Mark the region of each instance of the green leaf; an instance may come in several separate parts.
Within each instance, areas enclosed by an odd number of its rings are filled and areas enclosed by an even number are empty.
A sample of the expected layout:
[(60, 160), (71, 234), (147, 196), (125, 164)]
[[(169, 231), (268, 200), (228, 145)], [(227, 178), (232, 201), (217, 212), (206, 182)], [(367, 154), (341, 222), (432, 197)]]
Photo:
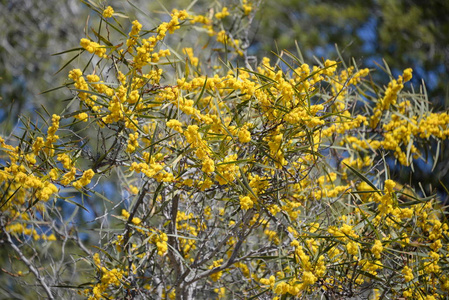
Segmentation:
[(89, 212), (89, 210), (85, 208), (82, 204), (76, 202), (66, 198), (62, 200), (64, 200), (64, 201), (75, 205), (79, 207), (87, 212)]
[(115, 17), (119, 17), (128, 19), (129, 17), (127, 15), (120, 13), (114, 12), (113, 15)]
[(78, 48), (74, 48), (60, 52), (52, 54), (52, 56), (61, 55), (63, 54), (72, 52), (77, 51), (84, 50), (84, 48), (80, 47), (76, 47)]
[(60, 72), (79, 56), (79, 55), (85, 51), (83, 48), (82, 50), (80, 50), (81, 52), (77, 54), (63, 65), (57, 72), (52, 75), (56, 75)]
[(40, 93), (39, 95), (41, 95), (57, 90), (68, 87), (65, 85), (64, 85), (54, 88), (46, 90)]
[(353, 173), (355, 173), (357, 177), (358, 177), (363, 181), (365, 182), (373, 188), (373, 191), (378, 193), (381, 194), (381, 191), (377, 189), (377, 187), (366, 177), (354, 168), (345, 163), (342, 164), (346, 165)]

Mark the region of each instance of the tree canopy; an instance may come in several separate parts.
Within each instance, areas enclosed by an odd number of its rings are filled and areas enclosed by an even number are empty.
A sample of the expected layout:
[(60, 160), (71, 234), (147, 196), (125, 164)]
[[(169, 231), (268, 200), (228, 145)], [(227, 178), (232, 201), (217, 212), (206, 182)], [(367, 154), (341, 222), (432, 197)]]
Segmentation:
[[(398, 75), (386, 64), (376, 71), (357, 64), (358, 60), (317, 58), (313, 61), (299, 45), (255, 58), (252, 51), (257, 14), (265, 8), (257, 1), (216, 2), (208, 9), (194, 7), (148, 12), (134, 5), (135, 15), (103, 2), (82, 1), (90, 12), (85, 32), (74, 45), (61, 52), (65, 60), (56, 71), (63, 84), (53, 89), (69, 91), (70, 99), (52, 107), (44, 105), (32, 116), (22, 115), (19, 129), (7, 131), (0, 138), (0, 189), (1, 291), (6, 298), (163, 299), (222, 299), (367, 298), (446, 299), (449, 293), (448, 260), (448, 223), (442, 198), (430, 187), (417, 188), (398, 182), (393, 173), (394, 165), (414, 172), (422, 161), (438, 168), (449, 133), (449, 112), (432, 110), (426, 88), (412, 85), (415, 70), (404, 66)], [(308, 6), (309, 15), (331, 14), (324, 4)], [(345, 8), (346, 16), (357, 16), (357, 3)], [(390, 78), (387, 84), (378, 81), (378, 71)]]

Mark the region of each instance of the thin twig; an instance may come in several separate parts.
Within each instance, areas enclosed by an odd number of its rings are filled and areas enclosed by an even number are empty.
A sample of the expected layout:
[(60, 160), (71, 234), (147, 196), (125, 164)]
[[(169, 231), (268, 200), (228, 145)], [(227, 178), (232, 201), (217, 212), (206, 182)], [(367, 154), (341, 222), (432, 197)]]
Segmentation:
[(25, 256), (22, 252), (14, 243), (11, 238), (10, 234), (4, 229), (3, 230), (4, 234), (5, 233), (8, 242), (14, 251), (18, 254), (20, 258), (27, 266), (32, 273), (33, 273), (40, 283), (42, 287), (45, 291), (48, 297), (48, 299), (55, 299), (49, 287), (42, 276), (40, 275), (38, 270), (35, 267)]

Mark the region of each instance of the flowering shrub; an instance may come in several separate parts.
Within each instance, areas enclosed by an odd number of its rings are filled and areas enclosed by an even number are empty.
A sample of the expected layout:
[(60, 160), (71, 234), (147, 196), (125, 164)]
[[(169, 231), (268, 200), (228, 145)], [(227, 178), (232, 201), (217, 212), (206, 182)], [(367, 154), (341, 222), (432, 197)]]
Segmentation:
[[(414, 159), (428, 159), (423, 150), (429, 142), (445, 140), (449, 134), (449, 114), (430, 112), (424, 94), (404, 91), (406, 83), (412, 78), (412, 69), (406, 69), (384, 89), (369, 80), (370, 70), (326, 60), (311, 66), (287, 51), (279, 55), (277, 63), (265, 58), (256, 65), (251, 65), (244, 31), (226, 30), (226, 22), (250, 23), (256, 7), (249, 0), (237, 5), (216, 8), (216, 14), (198, 15), (182, 10), (173, 10), (167, 21), (150, 30), (136, 20), (124, 25), (112, 7), (89, 4), (101, 20), (99, 28), (80, 41), (80, 48), (73, 49), (90, 58), (88, 65), (69, 71), (67, 85), (75, 97), (62, 115), (53, 115), (48, 125), (25, 123), (24, 134), (8, 140), (1, 137), (2, 156), (0, 173), (2, 238), (32, 274), (48, 298), (55, 299), (73, 291), (88, 299), (123, 299), (166, 298), (173, 299), (270, 297), (274, 299), (324, 297), (330, 299), (346, 297), (428, 299), (445, 299), (449, 293), (448, 260), (448, 223), (435, 195), (421, 197), (390, 179), (387, 158), (402, 166), (413, 166)], [(83, 281), (68, 283), (63, 265), (33, 261), (23, 249), (32, 243), (63, 248), (68, 241), (73, 241), (82, 252), (65, 264), (82, 265)], [(60, 214), (57, 207), (64, 203), (89, 211), (95, 230), (100, 232), (96, 242), (85, 240), (76, 232), (84, 230)], [(122, 201), (111, 203), (104, 194), (105, 182), (114, 178)], [(9, 272), (19, 278), (28, 275), (17, 272), (13, 264)], [(67, 196), (75, 190), (85, 203)], [(195, 36), (196, 32), (207, 34), (207, 39)], [(53, 277), (50, 272), (58, 267), (60, 273)]]

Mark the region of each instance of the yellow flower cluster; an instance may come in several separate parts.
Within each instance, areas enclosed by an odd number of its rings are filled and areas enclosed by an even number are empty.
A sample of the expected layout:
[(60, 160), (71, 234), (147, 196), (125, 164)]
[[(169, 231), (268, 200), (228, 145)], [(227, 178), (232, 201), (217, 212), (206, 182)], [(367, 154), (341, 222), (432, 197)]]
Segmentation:
[(227, 184), (233, 182), (236, 178), (240, 177), (239, 168), (239, 167), (236, 163), (237, 156), (238, 155), (234, 154), (226, 157), (223, 161), (223, 162), (216, 165), (216, 171), (217, 175), (215, 176), (215, 180), (219, 182), (218, 183), (222, 185)]
[(127, 40), (126, 44), (128, 48), (128, 51), (133, 52), (133, 50), (132, 46), (136, 45), (138, 36), (142, 26), (138, 20), (134, 20), (132, 23), (132, 27), (130, 33), (128, 34), (129, 38)]
[(249, 2), (248, 4), (248, 0), (243, 0), (243, 10), (245, 15), (249, 15), (253, 9), (252, 5)]
[(198, 15), (194, 16), (190, 16), (191, 20), (190, 21), (191, 24), (194, 24), (199, 23), (204, 25), (202, 26), (207, 32), (209, 36), (213, 36), (214, 34), (213, 24), (212, 20), (208, 17), (204, 15)]
[[(10, 164), (3, 167), (0, 171), (0, 194), (2, 199), (8, 199), (2, 203), (0, 210), (1, 214), (11, 219), (15, 223), (9, 223), (8, 226), (10, 226), (19, 232), (27, 235), (31, 233), (26, 228), (26, 224), (34, 213), (34, 209), (42, 213), (46, 209), (41, 201), (45, 202), (58, 192), (58, 188), (51, 182), (50, 174), (34, 172), (37, 161), (34, 152), (39, 153), (40, 149), (46, 144), (43, 139), (39, 139), (38, 143), (34, 142), (31, 153), (20, 153), (18, 148), (7, 144), (4, 139), (0, 137), (0, 146), (2, 150), (9, 158)], [(59, 116), (53, 116), (51, 125), (47, 132), (47, 138), (50, 142), (47, 147), (50, 147), (52, 142), (57, 139), (55, 133), (58, 128), (59, 120)], [(50, 154), (55, 153), (53, 149), (44, 152)], [(22, 229), (19, 229), (21, 225), (17, 225), (24, 220)], [(31, 232), (35, 238), (38, 236), (36, 232)], [(46, 239), (43, 235), (41, 239)]]
[[(210, 275), (210, 278), (214, 281), (218, 281), (221, 277), (223, 273), (223, 271), (219, 271)], [(209, 268), (209, 269), (213, 269), (218, 267), (222, 265), (223, 259), (218, 259), (220, 260), (215, 260)]]
[(215, 14), (215, 18), (218, 19), (222, 19), (229, 15), (230, 14), (227, 7), (223, 7), (222, 11)]
[(67, 185), (74, 180), (75, 180), (76, 172), (76, 168), (74, 167), (73, 166), (70, 170), (70, 171), (63, 175), (62, 180), (59, 182), (63, 185)]
[(383, 246), (381, 241), (376, 239), (371, 249), (371, 251), (375, 256), (377, 259), (381, 258), (381, 254), (383, 250)]
[(21, 234), (29, 236), (32, 236), (34, 240), (52, 241), (56, 241), (57, 240), (55, 235), (53, 234), (48, 235), (44, 233), (40, 234), (38, 233), (36, 229), (32, 228), (26, 227), (26, 224), (20, 223), (16, 223), (8, 225), (5, 228), (6, 232), (12, 233), (15, 234)]
[[(127, 222), (130, 216), (130, 214), (127, 210), (123, 209), (122, 208), (121, 214), (123, 218), (124, 218)], [(132, 217), (134, 218), (130, 221), (135, 225), (139, 225), (141, 223), (141, 219), (137, 217)]]
[(91, 180), (95, 174), (95, 172), (91, 169), (87, 169), (89, 170), (84, 171), (82, 176), (77, 181), (73, 182), (72, 186), (79, 189), (87, 185), (91, 182)]
[(405, 266), (402, 271), (402, 273), (404, 276), (404, 280), (407, 282), (409, 282), (413, 280), (414, 279), (414, 275), (413, 274), (412, 269), (407, 266)]
[[(220, 30), (222, 31), (216, 32), (216, 38), (217, 42), (219, 42), (227, 46), (233, 47), (235, 49), (239, 49), (240, 41), (240, 40), (232, 38), (225, 30)], [(239, 55), (243, 55), (243, 52), (239, 50), (237, 50), (237, 52)]]
[(167, 246), (168, 237), (165, 233), (156, 231), (153, 231), (151, 235), (151, 242), (156, 245), (158, 255), (161, 256), (163, 256), (168, 250), (168, 244)]
[(82, 38), (80, 42), (81, 47), (82, 47), (89, 52), (94, 54), (100, 57), (101, 58), (107, 58), (106, 51), (107, 51), (106, 47), (99, 44), (88, 39), (84, 38)]
[[(260, 281), (261, 284), (268, 285), (272, 288), (275, 294), (280, 295), (286, 295), (299, 296), (311, 286), (315, 284), (318, 280), (318, 278), (324, 276), (326, 270), (324, 256), (320, 256), (315, 263), (312, 263), (309, 255), (307, 255), (304, 249), (300, 244), (298, 240), (293, 240), (290, 245), (295, 248), (294, 254), (295, 260), (300, 266), (302, 273), (298, 279), (298, 273), (291, 279), (287, 281), (283, 280), (279, 280), (276, 285), (276, 277), (271, 275), (268, 279), (262, 278)], [(279, 273), (278, 278), (281, 279), (286, 275), (283, 273)], [(286, 267), (285, 272), (291, 272), (290, 267)]]
[(171, 19), (168, 23), (164, 22), (159, 25), (157, 29), (157, 40), (163, 40), (166, 35), (167, 30), (170, 34), (173, 34), (175, 30), (179, 29), (180, 27), (180, 21), (185, 20), (188, 16), (187, 12), (185, 10), (179, 11), (175, 9), (175, 10), (172, 11), (171, 15)]
[(238, 132), (238, 136), (240, 143), (247, 143), (251, 141), (251, 134), (249, 130), (247, 125), (245, 125), (240, 128)]
[(158, 163), (153, 161), (148, 164), (146, 163), (141, 163), (133, 162), (130, 168), (129, 169), (130, 171), (134, 171), (138, 173), (142, 172), (144, 174), (149, 178), (155, 178), (157, 181), (162, 182), (172, 182), (174, 179), (173, 174), (168, 172), (163, 169), (164, 168), (164, 164), (162, 163)]
[(100, 282), (94, 285), (91, 290), (89, 288), (83, 292), (90, 297), (87, 298), (90, 300), (98, 300), (106, 298), (104, 297), (109, 297), (108, 288), (116, 288), (122, 285), (123, 278), (126, 274), (126, 272), (117, 268), (110, 269), (110, 270), (105, 267), (101, 265), (101, 261), (98, 252), (93, 256), (94, 263), (97, 267), (99, 272), (100, 272), (101, 276)]
[[(360, 264), (362, 265), (362, 270), (374, 276), (378, 275), (378, 270), (382, 270), (383, 268), (382, 262), (378, 260), (374, 261), (364, 260), (360, 260)], [(361, 278), (360, 279), (357, 283), (360, 284), (362, 284), (365, 280)]]
[(88, 114), (83, 112), (84, 113), (80, 113), (74, 116), (77, 119), (81, 121), (86, 122), (88, 121), (88, 116), (89, 118)]
[[(86, 81), (82, 75), (83, 75), (81, 70), (79, 69), (74, 69), (69, 72), (69, 76), (68, 77), (74, 81), (74, 85), (76, 89), (81, 90), (77, 92), (79, 97), (81, 101), (83, 101), (90, 107), (95, 111), (99, 109), (94, 105), (97, 98), (95, 95), (91, 95), (86, 91), (89, 91), (89, 87)], [(85, 91), (87, 92), (82, 92)]]
[(215, 170), (215, 165), (213, 160), (207, 157), (203, 161), (202, 167), (202, 171), (206, 173), (213, 173)]
[(275, 276), (272, 275), (268, 278), (264, 278), (260, 279), (260, 282), (261, 284), (271, 286), (269, 287), (273, 288), (275, 284)]
[(283, 134), (281, 133), (277, 133), (279, 134), (274, 134), (269, 137), (265, 138), (265, 139), (268, 143), (269, 148), (271, 157), (275, 160), (275, 164), (277, 168), (281, 168), (288, 163), (284, 156), (282, 149), (283, 138)]
[(191, 252), (196, 249), (196, 242), (195, 238), (198, 236), (199, 230), (203, 226), (198, 222), (198, 218), (191, 213), (188, 214), (184, 212), (179, 212), (176, 219), (176, 227), (179, 233), (180, 232), (191, 238), (180, 238), (180, 242), (182, 249), (186, 255), (186, 257), (189, 257)]
[[(52, 123), (50, 127), (48, 128), (47, 133), (47, 137), (45, 142), (43, 146), (44, 146), (44, 152), (50, 156), (54, 156), (54, 149), (53, 145), (59, 138), (59, 136), (55, 134), (59, 127), (60, 116), (54, 114), (53, 116), (52, 114)], [(38, 148), (36, 145), (36, 149)]]
[(349, 111), (345, 111), (343, 112), (338, 117), (338, 121), (331, 125), (322, 131), (323, 136), (330, 136), (334, 133), (345, 134), (346, 132), (359, 127), (362, 125), (360, 124), (367, 125), (368, 123), (366, 116), (358, 115), (354, 118), (351, 115)]
[(199, 127), (196, 125), (189, 125), (185, 131), (180, 130), (180, 122), (176, 120), (171, 120), (168, 126), (173, 128), (178, 131), (184, 134), (187, 142), (191, 144), (191, 147), (196, 148), (195, 154), (202, 162), (202, 171), (206, 173), (213, 173), (215, 170), (215, 163), (213, 159), (211, 159), (211, 155), (212, 155), (211, 151), (207, 145), (207, 142), (203, 140), (198, 130)]
[(252, 208), (254, 204), (254, 203), (249, 196), (240, 196), (240, 205), (243, 210), (247, 210)]
[(250, 174), (248, 177), (249, 181), (249, 185), (251, 188), (253, 193), (258, 196), (260, 194), (264, 192), (269, 186), (268, 177), (262, 177), (258, 175), (256, 175)]
[(402, 76), (399, 76), (397, 80), (392, 80), (389, 84), (386, 90), (383, 98), (378, 101), (374, 110), (373, 115), (370, 120), (370, 126), (375, 127), (377, 126), (384, 111), (389, 109), (391, 105), (396, 105), (397, 101), (398, 93), (404, 88), (403, 84), (408, 81), (412, 79), (412, 69), (409, 68), (405, 70)]
[(137, 132), (129, 134), (129, 137), (126, 152), (131, 153), (133, 153), (139, 146), (138, 140), (139, 134), (140, 133)]
[(175, 119), (172, 119), (167, 122), (166, 123), (167, 127), (171, 128), (179, 132), (179, 133), (183, 133), (182, 125), (184, 125), (181, 122)]

